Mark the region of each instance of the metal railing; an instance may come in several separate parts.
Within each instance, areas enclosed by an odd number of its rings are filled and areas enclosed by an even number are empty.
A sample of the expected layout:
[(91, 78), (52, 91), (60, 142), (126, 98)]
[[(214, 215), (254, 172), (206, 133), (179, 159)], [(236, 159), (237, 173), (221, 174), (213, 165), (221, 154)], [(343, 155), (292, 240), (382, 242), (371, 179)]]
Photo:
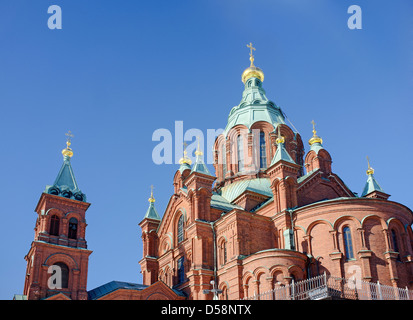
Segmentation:
[(379, 282), (375, 283), (359, 280), (342, 278), (330, 276), (324, 274), (296, 282), (292, 281), (292, 283), (285, 286), (278, 287), (271, 290), (250, 296), (240, 300), (317, 300), (334, 298), (339, 299), (364, 300), (413, 300), (413, 290), (406, 289), (380, 284)]

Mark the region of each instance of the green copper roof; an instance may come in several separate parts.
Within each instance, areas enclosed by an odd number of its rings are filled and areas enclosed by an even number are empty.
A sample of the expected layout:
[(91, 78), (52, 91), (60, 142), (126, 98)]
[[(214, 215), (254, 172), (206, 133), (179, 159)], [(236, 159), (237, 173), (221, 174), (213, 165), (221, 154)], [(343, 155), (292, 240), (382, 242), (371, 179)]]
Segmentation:
[(256, 179), (250, 179), (238, 181), (233, 183), (226, 186), (221, 189), (221, 196), (225, 198), (227, 201), (231, 202), (237, 198), (240, 195), (247, 190), (270, 197), (274, 196), (270, 187), (270, 179), (266, 178), (258, 178)]
[(374, 191), (384, 192), (374, 177), (373, 174), (369, 174), (368, 177), (368, 178), (363, 191), (361, 197), (363, 197)]
[(154, 206), (154, 202), (150, 202), (150, 203), (149, 207), (146, 213), (144, 218), (147, 218), (157, 220), (161, 220), (159, 215), (156, 210)]
[(179, 170), (181, 174), (187, 169), (191, 170), (191, 166), (187, 163), (182, 163), (180, 166)]
[(73, 170), (70, 161), (70, 157), (64, 155), (64, 161), (62, 166), (53, 185), (47, 185), (44, 192), (50, 194), (56, 195), (80, 201), (86, 201), (86, 195), (82, 193), (78, 186), (74, 176)]
[(192, 168), (191, 173), (194, 172), (202, 173), (208, 175), (212, 176), (202, 159), (202, 153), (201, 153), (196, 156), (196, 160)]
[(324, 149), (321, 143), (317, 142), (316, 142), (311, 145), (310, 150), (316, 151), (315, 152), (317, 155), (318, 153), (321, 149)]
[(281, 160), (283, 160), (287, 162), (293, 163), (295, 164), (294, 160), (291, 157), (287, 151), (284, 146), (284, 143), (278, 143), (276, 152), (271, 162), (270, 166), (274, 165), (276, 163)]
[(245, 88), (243, 94), (242, 99), (239, 105), (232, 108), (228, 118), (228, 122), (224, 132), (226, 136), (230, 129), (237, 125), (245, 125), (249, 130), (255, 122), (262, 121), (268, 122), (276, 128), (279, 123), (285, 124), (284, 116), (280, 108), (273, 102), (267, 99), (265, 92), (259, 79), (252, 77), (245, 84)]
[(217, 193), (215, 192), (213, 192), (211, 199), (211, 207), (216, 208), (222, 210), (226, 212), (231, 210), (235, 208), (242, 209), (242, 207), (232, 204), (226, 199)]

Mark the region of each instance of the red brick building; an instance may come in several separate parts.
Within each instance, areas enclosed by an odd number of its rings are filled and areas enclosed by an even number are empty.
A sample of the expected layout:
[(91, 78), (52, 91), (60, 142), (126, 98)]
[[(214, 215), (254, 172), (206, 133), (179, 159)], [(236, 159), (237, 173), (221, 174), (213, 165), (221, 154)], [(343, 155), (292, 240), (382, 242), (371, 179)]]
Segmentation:
[[(64, 163), (54, 184), (46, 187), (35, 210), (38, 216), (35, 228), (35, 238), (26, 257), (27, 269), (23, 297), (29, 299), (213, 299), (211, 279), (221, 291), (219, 299), (238, 299), (289, 284), (293, 280), (302, 280), (324, 273), (343, 278), (351, 278), (355, 269), (359, 270), (363, 280), (392, 286), (413, 288), (412, 211), (404, 205), (391, 201), (376, 181), (373, 169), (368, 165), (366, 185), (361, 196), (353, 193), (332, 169), (332, 158), (314, 129), (309, 151), (305, 153), (303, 139), (286, 124), (284, 114), (278, 106), (267, 98), (262, 85), (264, 78), (262, 70), (253, 64), (254, 59), (251, 53), (251, 66), (244, 71), (242, 78), (245, 87), (240, 104), (231, 110), (225, 130), (216, 140), (213, 148), (215, 175), (209, 171), (202, 158), (203, 154), (198, 148), (194, 165), (185, 152), (173, 179), (174, 190), (162, 218), (157, 214), (153, 194), (149, 199), (149, 208), (139, 225), (142, 231), (143, 257), (140, 261), (144, 284), (137, 284), (113, 281), (87, 292), (88, 257), (91, 253), (86, 244), (86, 211), (90, 205), (76, 183), (70, 163), (71, 156), (70, 141), (63, 151)], [(61, 282), (60, 286), (50, 280), (54, 273), (52, 266), (58, 266)]]
[(361, 196), (354, 194), (332, 169), (332, 157), (322, 144), (322, 140), (313, 127), (313, 137), (309, 140), (310, 150), (305, 154), (302, 138), (287, 125), (282, 110), (268, 99), (262, 85), (264, 78), (262, 70), (254, 66), (251, 54), (251, 66), (244, 71), (242, 78), (245, 87), (240, 104), (231, 110), (225, 130), (216, 140), (214, 146), (214, 166), (216, 174), (211, 174), (202, 159), (202, 152), (198, 150), (195, 164), (191, 167), (191, 161), (185, 154), (173, 179), (174, 192), (161, 219), (154, 208), (154, 198), (150, 197), (150, 207), (142, 222), (143, 258), (140, 262), (144, 284), (149, 285), (160, 280), (169, 286), (184, 291), (189, 299), (213, 299), (210, 283), (213, 279), (221, 291), (220, 299), (238, 299), (289, 284), (293, 279), (300, 280), (324, 273), (349, 279), (358, 267), (362, 280), (411, 289), (413, 285), (412, 242), (412, 211), (404, 205), (388, 200), (389, 195), (382, 190), (375, 178), (373, 169), (368, 165), (366, 185)]

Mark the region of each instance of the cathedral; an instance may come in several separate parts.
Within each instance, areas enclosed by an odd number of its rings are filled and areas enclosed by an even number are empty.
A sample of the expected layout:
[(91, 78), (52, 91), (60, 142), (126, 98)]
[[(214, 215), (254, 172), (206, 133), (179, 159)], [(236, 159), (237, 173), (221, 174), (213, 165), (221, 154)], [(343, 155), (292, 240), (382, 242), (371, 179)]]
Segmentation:
[[(139, 223), (143, 247), (143, 256), (140, 262), (143, 284), (114, 281), (87, 291), (88, 258), (92, 252), (86, 244), (86, 212), (90, 204), (76, 182), (70, 161), (73, 154), (69, 135), (66, 148), (62, 151), (63, 164), (53, 185), (48, 185), (41, 195), (35, 210), (37, 215), (34, 240), (25, 258), (27, 263), (23, 295), (16, 295), (14, 299), (133, 300), (159, 299), (164, 300), (182, 300), (243, 299), (324, 274), (346, 279), (353, 277), (356, 270), (363, 281), (409, 290), (413, 289), (413, 254), (412, 211), (402, 204), (387, 199), (391, 196), (380, 187), (368, 162), (367, 179), (361, 196), (352, 192), (332, 168), (332, 155), (325, 149), (313, 123), (313, 134), (309, 142), (309, 152), (305, 152), (301, 136), (287, 125), (285, 116), (280, 107), (268, 99), (263, 88), (264, 72), (254, 64), (253, 48), (250, 43), (250, 66), (241, 74), (244, 89), (240, 103), (230, 110), (225, 130), (215, 140), (213, 151), (215, 175), (210, 172), (203, 159), (203, 151), (198, 147), (194, 164), (185, 150), (173, 178), (173, 193), (162, 216), (157, 213), (153, 192), (149, 199), (149, 207)], [(56, 273), (59, 277), (57, 282), (52, 279)]]

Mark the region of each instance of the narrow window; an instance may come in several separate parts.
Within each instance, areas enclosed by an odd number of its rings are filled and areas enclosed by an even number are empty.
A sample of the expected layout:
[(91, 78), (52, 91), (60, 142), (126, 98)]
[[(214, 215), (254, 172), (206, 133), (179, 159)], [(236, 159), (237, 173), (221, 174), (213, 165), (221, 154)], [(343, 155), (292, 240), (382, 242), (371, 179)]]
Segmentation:
[(68, 266), (64, 263), (60, 262), (53, 264), (55, 265), (59, 267), (60, 267), (61, 273), (61, 284), (62, 288), (68, 288), (69, 278), (69, 270)]
[(227, 253), (226, 242), (225, 240), (222, 244), (222, 248), (223, 260), (222, 258), (223, 264), (226, 264), (227, 260)]
[(59, 230), (60, 220), (58, 216), (57, 215), (53, 215), (51, 218), (50, 225), (50, 231), (49, 233), (50, 235), (59, 236)]
[(398, 241), (397, 242), (397, 237), (396, 233), (394, 229), (392, 229), (391, 232), (393, 245), (393, 249), (395, 252), (399, 252)]
[(353, 248), (352, 244), (351, 233), (350, 228), (346, 226), (343, 230), (344, 243), (345, 247), (345, 255), (347, 260), (354, 259)]
[(182, 242), (184, 240), (184, 236), (183, 227), (184, 222), (183, 218), (184, 218), (182, 213), (178, 221), (177, 233), (178, 243)]
[(76, 218), (71, 218), (69, 221), (68, 237), (71, 239), (77, 239), (77, 234), (78, 222)]
[(243, 136), (239, 135), (237, 137), (237, 152), (238, 160), (238, 170), (240, 173), (243, 169), (244, 165), (244, 159), (243, 144), (242, 137)]
[(225, 179), (226, 171), (227, 171), (226, 158), (226, 151), (225, 140), (222, 146), (222, 152), (221, 150), (222, 156), (222, 161), (223, 175), (223, 179)]
[(260, 169), (265, 169), (267, 166), (266, 150), (265, 141), (265, 134), (262, 130), (260, 133)]
[(178, 279), (178, 284), (180, 284), (184, 282), (185, 278), (184, 261), (184, 257), (182, 257), (178, 259), (178, 263), (177, 267), (178, 273), (177, 277)]

